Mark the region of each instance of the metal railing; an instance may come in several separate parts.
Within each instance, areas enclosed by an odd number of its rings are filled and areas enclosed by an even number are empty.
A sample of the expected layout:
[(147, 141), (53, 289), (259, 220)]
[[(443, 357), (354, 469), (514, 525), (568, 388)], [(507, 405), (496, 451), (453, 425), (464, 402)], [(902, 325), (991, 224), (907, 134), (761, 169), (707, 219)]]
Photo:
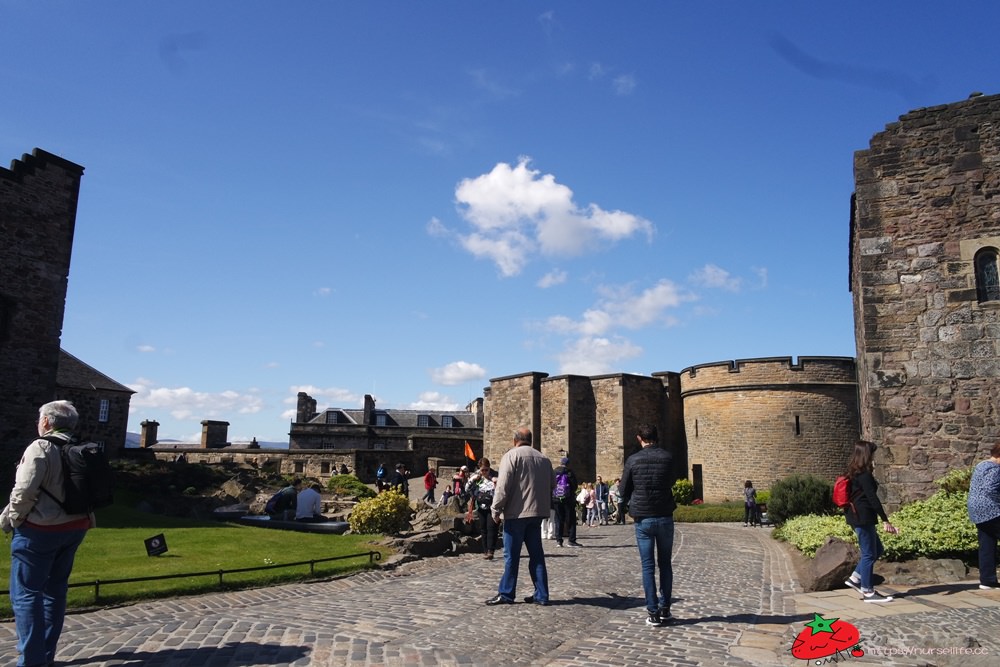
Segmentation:
[[(174, 579), (213, 576), (218, 576), (218, 588), (223, 589), (225, 575), (309, 565), (309, 575), (315, 574), (315, 564), (368, 556), (369, 564), (382, 560), (382, 554), (377, 551), (369, 551), (355, 554), (296, 562), (234, 569), (222, 569), (210, 571), (121, 579), (98, 580), (91, 582), (84, 582), (70, 583), (67, 588), (78, 588), (94, 586), (94, 603), (100, 602), (100, 590), (102, 586)], [(10, 590), (0, 591), (0, 595), (9, 596)]]

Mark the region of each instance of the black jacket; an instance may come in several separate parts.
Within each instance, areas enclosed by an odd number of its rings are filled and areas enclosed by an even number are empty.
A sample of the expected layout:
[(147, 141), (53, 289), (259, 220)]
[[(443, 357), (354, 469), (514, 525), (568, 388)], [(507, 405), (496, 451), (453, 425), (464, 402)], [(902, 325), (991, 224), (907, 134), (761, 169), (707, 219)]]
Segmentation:
[(850, 479), (850, 490), (851, 504), (845, 508), (845, 517), (848, 524), (852, 526), (869, 526), (876, 525), (880, 517), (884, 521), (888, 521), (886, 513), (877, 495), (878, 484), (871, 472), (863, 471)]
[(672, 492), (673, 485), (676, 480), (672, 454), (657, 445), (649, 445), (629, 457), (626, 461), (619, 486), (623, 501), (628, 507), (630, 515), (637, 520), (645, 518), (671, 516), (676, 507)]
[(566, 466), (560, 465), (554, 469), (553, 473), (558, 480), (558, 476), (564, 472), (568, 474), (568, 479), (570, 488), (563, 502), (575, 503), (575, 500), (578, 488), (578, 482), (574, 472)]

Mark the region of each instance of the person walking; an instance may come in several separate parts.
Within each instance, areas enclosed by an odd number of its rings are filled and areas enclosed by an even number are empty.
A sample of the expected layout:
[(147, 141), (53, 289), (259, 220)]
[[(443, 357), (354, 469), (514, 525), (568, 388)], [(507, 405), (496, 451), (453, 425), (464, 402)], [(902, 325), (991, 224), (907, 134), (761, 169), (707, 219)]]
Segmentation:
[(14, 486), (9, 497), (9, 503), (0, 514), (0, 526), (5, 534), (14, 533), (11, 540), (10, 597), (17, 635), (18, 667), (53, 665), (64, 621), (69, 577), (73, 567), (75, 555), (87, 532), (96, 523), (93, 514), (67, 514), (59, 504), (64, 500), (64, 470), (60, 447), (70, 443), (79, 420), (78, 412), (71, 402), (62, 400), (43, 404), (40, 409), (37, 430), (39, 437), (27, 446), (17, 467)]
[(971, 480), (967, 504), (969, 518), (976, 527), (978, 540), (979, 588), (984, 590), (1000, 588), (997, 576), (997, 548), (1000, 537), (1000, 442), (993, 445), (990, 451), (990, 458), (975, 465)]
[(424, 477), (425, 493), (422, 498), (429, 506), (433, 507), (435, 503), (435, 490), (438, 482), (436, 474), (432, 469), (428, 469), (428, 470)]
[(553, 491), (554, 525), (555, 538), (558, 547), (564, 547), (564, 535), (568, 537), (568, 542), (571, 547), (579, 547), (576, 532), (576, 498), (578, 483), (575, 475), (568, 465), (570, 460), (566, 457), (561, 457), (559, 466), (553, 471), (557, 482)]
[(594, 494), (597, 511), (597, 520), (599, 525), (607, 525), (608, 521), (609, 499), (609, 488), (600, 475), (597, 475), (594, 490)]
[(885, 532), (893, 534), (898, 531), (889, 521), (877, 494), (878, 484), (873, 475), (875, 443), (859, 439), (855, 444), (847, 466), (846, 476), (850, 485), (850, 503), (845, 509), (845, 519), (856, 533), (861, 554), (859, 562), (845, 584), (861, 593), (864, 602), (879, 603), (890, 602), (894, 599), (875, 590), (872, 582), (874, 564), (883, 554), (883, 546), (876, 529), (877, 520), (881, 518)]
[(504, 571), (498, 586), (497, 595), (486, 601), (487, 605), (512, 604), (516, 598), (516, 588), (522, 545), (528, 548), (529, 570), (535, 593), (525, 598), (525, 602), (545, 605), (549, 604), (548, 578), (541, 536), (541, 520), (549, 515), (555, 483), (555, 477), (551, 461), (532, 447), (532, 432), (526, 427), (520, 427), (514, 434), (514, 446), (503, 455), (491, 509), (493, 521), (498, 522), (503, 518), (504, 560)]
[(751, 480), (746, 480), (744, 487), (745, 504), (744, 523), (744, 527), (759, 525), (760, 523), (758, 515), (756, 496), (756, 491)]
[[(637, 440), (642, 448), (626, 460), (620, 483), (622, 498), (634, 520), (637, 545), (640, 557), (648, 625), (658, 626), (671, 620), (670, 610), (673, 578), (671, 556), (674, 533), (673, 511), (677, 508), (671, 491), (676, 477), (672, 454), (659, 446), (657, 429), (654, 425), (644, 424), (637, 429)], [(656, 583), (656, 569), (659, 573), (659, 588)]]

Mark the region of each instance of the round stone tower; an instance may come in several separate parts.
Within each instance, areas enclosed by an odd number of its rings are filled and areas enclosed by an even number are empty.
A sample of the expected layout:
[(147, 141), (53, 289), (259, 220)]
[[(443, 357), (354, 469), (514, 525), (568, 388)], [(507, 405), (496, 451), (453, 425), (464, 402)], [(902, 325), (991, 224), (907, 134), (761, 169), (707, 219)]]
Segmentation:
[(796, 365), (790, 356), (709, 363), (690, 367), (679, 372), (688, 454), (688, 476), (695, 485), (696, 496), (708, 501), (740, 500), (745, 480), (750, 479), (758, 490), (768, 489), (778, 479), (794, 473), (810, 473), (833, 480), (843, 469), (852, 444), (859, 436), (859, 420), (855, 359), (846, 357), (800, 357)]

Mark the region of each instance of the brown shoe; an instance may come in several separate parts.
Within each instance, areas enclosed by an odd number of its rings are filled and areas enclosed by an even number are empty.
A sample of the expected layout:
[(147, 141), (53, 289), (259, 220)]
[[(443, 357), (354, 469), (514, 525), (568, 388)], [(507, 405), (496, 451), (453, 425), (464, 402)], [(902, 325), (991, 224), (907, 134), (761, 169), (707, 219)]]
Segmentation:
[(494, 558), (494, 552), (489, 552), (484, 555), (484, 559), (487, 560), (493, 560)]

